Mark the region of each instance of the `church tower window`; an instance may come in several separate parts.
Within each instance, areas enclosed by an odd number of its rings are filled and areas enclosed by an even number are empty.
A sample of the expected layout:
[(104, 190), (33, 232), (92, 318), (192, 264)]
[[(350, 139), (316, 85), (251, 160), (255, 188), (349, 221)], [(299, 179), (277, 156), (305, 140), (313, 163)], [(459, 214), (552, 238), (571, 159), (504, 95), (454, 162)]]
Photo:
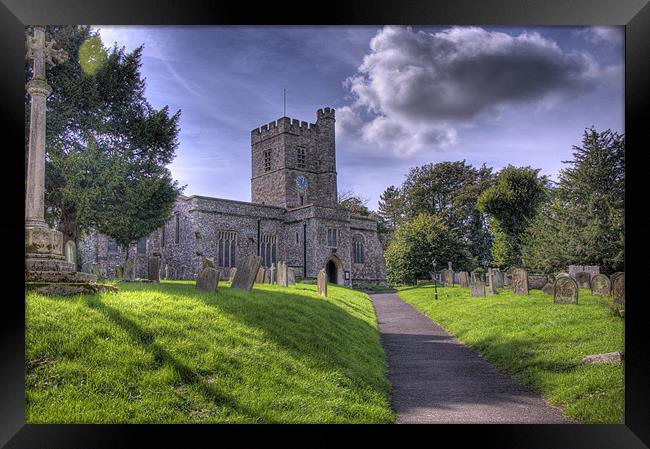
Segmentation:
[(139, 239), (137, 243), (137, 253), (140, 254), (146, 254), (146, 237), (142, 237), (144, 238)]
[(221, 267), (234, 267), (236, 263), (235, 255), (236, 251), (236, 232), (228, 231), (219, 231), (217, 234), (217, 265)]
[(270, 149), (264, 151), (264, 171), (267, 172), (271, 170), (271, 151)]
[(108, 242), (108, 247), (107, 249), (109, 254), (113, 254), (117, 253), (117, 243), (115, 239), (109, 239)]
[(302, 148), (302, 147), (297, 149), (297, 167), (300, 169), (305, 169), (306, 167), (306, 153), (305, 148)]
[(176, 214), (175, 217), (175, 243), (178, 244), (180, 240), (180, 218), (179, 214)]
[(267, 235), (263, 235), (261, 239), (260, 254), (261, 258), (261, 262), (264, 267), (269, 267), (273, 264), (277, 262), (277, 236)]

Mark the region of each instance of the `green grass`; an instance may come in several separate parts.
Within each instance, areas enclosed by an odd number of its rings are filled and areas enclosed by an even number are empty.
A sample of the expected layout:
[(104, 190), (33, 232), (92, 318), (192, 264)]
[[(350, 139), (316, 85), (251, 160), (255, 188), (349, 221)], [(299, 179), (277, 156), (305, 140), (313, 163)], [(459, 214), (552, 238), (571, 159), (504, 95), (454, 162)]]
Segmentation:
[(265, 423), (338, 422), (391, 423), (394, 417), (389, 405), (385, 358), (380, 343), (373, 307), (366, 294), (332, 285), (328, 286), (329, 298), (317, 297), (315, 285), (300, 284), (286, 288), (268, 285), (256, 286), (251, 293), (229, 288), (229, 282), (221, 282), (217, 294), (198, 293), (191, 281), (170, 281), (159, 284), (119, 283), (120, 292), (67, 298), (42, 296), (31, 292), (26, 295), (26, 417), (27, 423), (184, 423), (261, 422)]
[(531, 290), (529, 296), (516, 296), (504, 288), (497, 297), (471, 298), (469, 289), (453, 288), (438, 288), (439, 300), (434, 302), (433, 285), (399, 289), (399, 296), (438, 323), (464, 343), (476, 350), (499, 369), (512, 375), (538, 392), (550, 403), (563, 409), (566, 416), (574, 421), (584, 423), (622, 423), (624, 419), (624, 366), (594, 366), (580, 364), (581, 359), (586, 355), (624, 350), (624, 320), (614, 314), (611, 299), (592, 296), (589, 290), (580, 289), (578, 305), (554, 305), (551, 297), (538, 290)]

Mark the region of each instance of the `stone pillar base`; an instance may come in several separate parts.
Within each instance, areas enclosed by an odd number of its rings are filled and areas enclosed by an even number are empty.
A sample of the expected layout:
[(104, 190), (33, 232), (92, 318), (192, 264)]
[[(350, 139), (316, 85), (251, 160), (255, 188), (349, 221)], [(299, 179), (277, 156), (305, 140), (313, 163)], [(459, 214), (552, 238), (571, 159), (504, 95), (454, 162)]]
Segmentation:
[(69, 283), (86, 282), (96, 282), (97, 276), (92, 274), (77, 272), (74, 263), (66, 261), (63, 251), (63, 234), (59, 231), (50, 229), (42, 224), (28, 224), (25, 228), (25, 248), (26, 252), (25, 265), (25, 282)]

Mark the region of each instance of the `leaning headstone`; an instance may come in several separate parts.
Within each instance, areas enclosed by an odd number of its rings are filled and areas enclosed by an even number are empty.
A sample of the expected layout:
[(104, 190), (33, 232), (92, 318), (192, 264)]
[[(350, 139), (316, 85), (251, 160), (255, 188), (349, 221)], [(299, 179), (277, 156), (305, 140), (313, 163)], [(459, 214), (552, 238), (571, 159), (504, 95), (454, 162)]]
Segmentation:
[(542, 292), (548, 295), (553, 295), (554, 290), (553, 289), (553, 284), (549, 282), (547, 282), (542, 289)]
[(76, 270), (76, 246), (74, 241), (72, 240), (68, 240), (65, 246), (65, 251), (66, 261), (69, 262), (73, 263)]
[(206, 268), (210, 267), (211, 268), (215, 268), (215, 266), (213, 258), (204, 257), (202, 260), (201, 267), (201, 271)]
[(528, 276), (526, 271), (522, 268), (514, 268), (511, 273), (511, 287), (514, 294), (519, 295), (528, 295)]
[(570, 277), (565, 277), (563, 276), (556, 279), (553, 287), (554, 303), (559, 304), (578, 304), (578, 294), (579, 290), (578, 285), (574, 279)]
[(153, 282), (160, 282), (160, 256), (151, 256), (148, 261), (148, 279)]
[(469, 273), (465, 271), (461, 272), (460, 271), (459, 281), (460, 287), (463, 288), (469, 288)]
[(126, 260), (124, 270), (124, 274), (123, 279), (126, 281), (133, 281), (135, 278), (135, 264), (133, 259), (131, 258), (130, 258)]
[(284, 287), (288, 287), (288, 268), (286, 262), (280, 261), (277, 265), (276, 280), (278, 286)]
[(232, 282), (236, 273), (236, 267), (231, 267), (229, 271), (229, 281)]
[(625, 307), (625, 276), (624, 272), (615, 272), (611, 277), (611, 289), (613, 301), (616, 304), (620, 306)]
[(265, 273), (265, 269), (262, 267), (261, 266), (258, 270), (255, 280), (255, 283), (259, 284), (263, 284), (264, 282)]
[(454, 280), (453, 275), (454, 274), (452, 270), (448, 269), (443, 269), (441, 272), (442, 277), (442, 281), (445, 287), (453, 287)]
[(579, 288), (590, 288), (591, 273), (587, 272), (582, 271), (584, 272), (579, 272), (575, 273), (575, 279), (577, 283)]
[(250, 291), (252, 287), (260, 266), (261, 256), (245, 256), (239, 259), (236, 272), (231, 285), (231, 288), (235, 288)]
[(295, 285), (296, 283), (296, 279), (295, 270), (292, 268), (288, 268), (287, 271), (287, 281), (288, 285)]
[(485, 295), (485, 283), (480, 280), (476, 280), (470, 284), (471, 292), (471, 296), (474, 297), (484, 297)]
[(604, 274), (598, 274), (591, 278), (591, 290), (593, 295), (598, 296), (609, 296), (611, 292), (611, 283), (609, 278)]
[(317, 279), (317, 286), (318, 294), (321, 296), (327, 296), (327, 274), (325, 269), (323, 268), (318, 272)]
[(214, 292), (217, 290), (218, 282), (220, 274), (219, 271), (211, 267), (207, 267), (202, 269), (197, 277), (196, 282), (196, 290), (207, 292)]
[(121, 279), (123, 278), (123, 268), (119, 265), (118, 264), (115, 268), (115, 272), (116, 278)]

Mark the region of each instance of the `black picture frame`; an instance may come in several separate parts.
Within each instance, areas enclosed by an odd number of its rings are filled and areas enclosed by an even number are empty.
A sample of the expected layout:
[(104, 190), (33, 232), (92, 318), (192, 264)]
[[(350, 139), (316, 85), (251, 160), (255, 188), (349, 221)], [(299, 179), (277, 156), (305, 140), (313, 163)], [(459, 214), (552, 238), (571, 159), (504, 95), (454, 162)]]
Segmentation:
[[(386, 0), (333, 0), (321, 3), (286, 1), (258, 4), (239, 2), (190, 2), (151, 0), (130, 1), (66, 0), (0, 0), (0, 94), (4, 175), (7, 191), (4, 196), (5, 213), (2, 225), (5, 246), (4, 292), (0, 316), (0, 447), (15, 448), (127, 447), (160, 444), (187, 447), (198, 447), (197, 439), (203, 439), (211, 445), (223, 444), (228, 436), (237, 436), (237, 446), (246, 447), (258, 436), (298, 442), (340, 443), (340, 437), (332, 430), (351, 430), (382, 441), (389, 436), (403, 437), (405, 432), (422, 438), (422, 445), (451, 440), (451, 447), (467, 446), (474, 438), (479, 447), (512, 448), (642, 448), (650, 446), (650, 390), (648, 304), (642, 283), (648, 251), (646, 231), (650, 222), (645, 216), (644, 156), (647, 146), (644, 132), (650, 122), (650, 6), (646, 0), (576, 0), (572, 1), (500, 0), (455, 0), (398, 2)], [(20, 261), (24, 254), (20, 236), (24, 233), (24, 197), (13, 189), (24, 184), (24, 163), (22, 152), (24, 141), (24, 26), (35, 24), (76, 24), (197, 25), (243, 24), (368, 25), (402, 24), (407, 25), (626, 25), (625, 131), (627, 144), (626, 185), (626, 253), (627, 289), (625, 373), (625, 425), (463, 425), (407, 426), (304, 426), (301, 437), (290, 436), (285, 426), (265, 426), (252, 432), (246, 426), (152, 425), (25, 425), (24, 354), (25, 345), (24, 292), (20, 281), (24, 274)]]

